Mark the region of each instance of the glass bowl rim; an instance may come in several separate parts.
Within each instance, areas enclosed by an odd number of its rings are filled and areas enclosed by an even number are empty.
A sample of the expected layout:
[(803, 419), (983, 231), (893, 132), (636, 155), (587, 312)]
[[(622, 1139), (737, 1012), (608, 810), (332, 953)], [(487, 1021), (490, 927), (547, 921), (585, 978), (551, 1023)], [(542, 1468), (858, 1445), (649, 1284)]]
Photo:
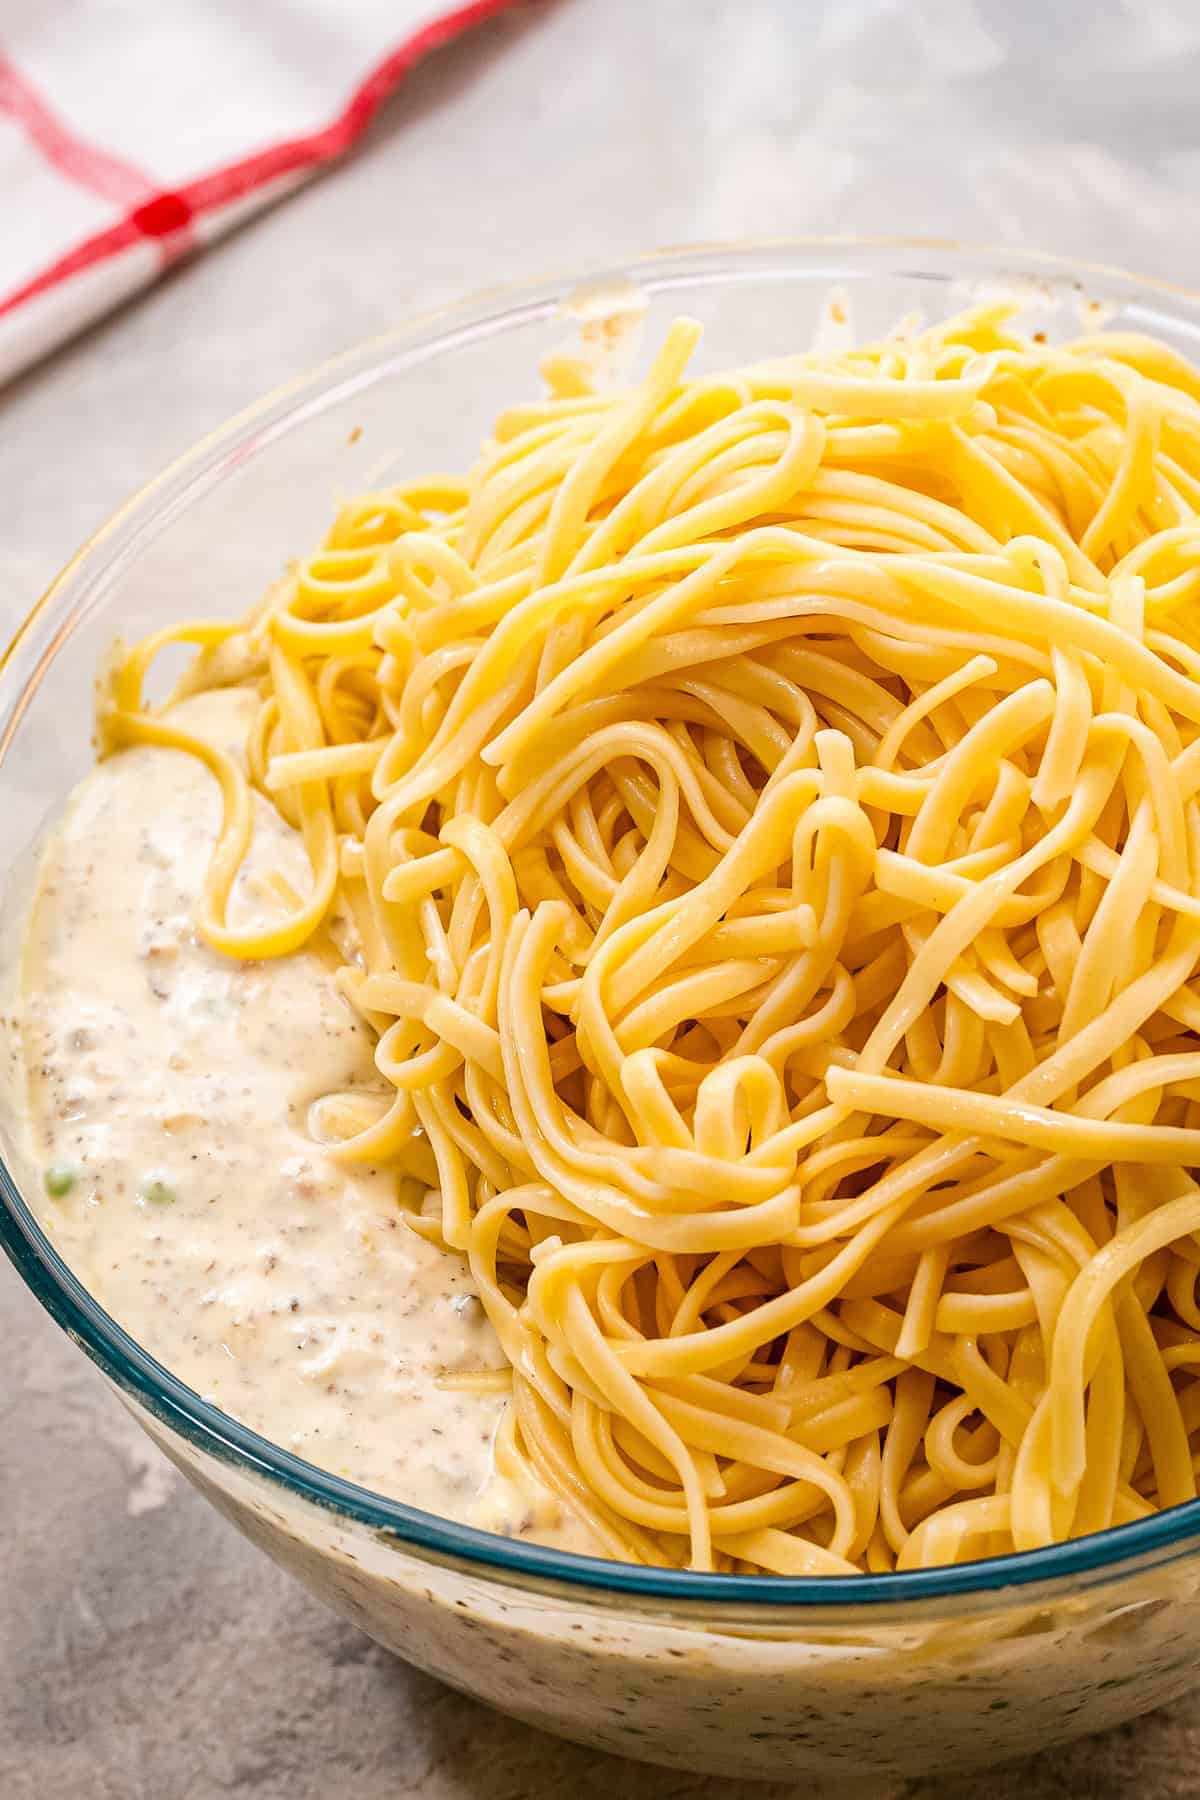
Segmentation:
[[(0, 1245), (33, 1295), (69, 1336), (121, 1389), (184, 1441), (239, 1471), (257, 1474), (310, 1504), (371, 1529), (388, 1540), (480, 1577), (546, 1591), (568, 1591), (579, 1601), (675, 1602), (733, 1615), (784, 1616), (819, 1610), (825, 1621), (865, 1605), (873, 1611), (942, 1598), (999, 1596), (1006, 1590), (1078, 1577), (1105, 1580), (1133, 1561), (1182, 1550), (1200, 1535), (1200, 1499), (1094, 1534), (1028, 1552), (895, 1573), (816, 1577), (739, 1576), (618, 1563), (514, 1540), (437, 1516), (317, 1468), (209, 1404), (145, 1351), (89, 1294), (43, 1233), (9, 1169), (0, 1157)], [(183, 511), (196, 484), (219, 480), (218, 464), (233, 447), (252, 443), (269, 424), (288, 431), (347, 391), (381, 378), (391, 355), (430, 361), (453, 347), (457, 334), (504, 331), (528, 316), (620, 278), (654, 292), (703, 280), (713, 285), (763, 277), (778, 258), (785, 276), (824, 256), (879, 264), (880, 275), (917, 274), (947, 283), (957, 274), (1044, 282), (1119, 297), (1157, 298), (1200, 332), (1200, 292), (1107, 264), (942, 239), (901, 236), (791, 236), (686, 244), (647, 252), (598, 269), (547, 275), (484, 290), (413, 315), (275, 388), (208, 434), (132, 494), (92, 533), (41, 595), (0, 656), (0, 707), (14, 699), (7, 725), (0, 720), (0, 762), (23, 712), (22, 698), (50, 665), (73, 620), (69, 614), (56, 628), (52, 613), (106, 551)], [(898, 267), (892, 258), (924, 260), (926, 268)], [(20, 665), (29, 651), (35, 660), (22, 683)]]

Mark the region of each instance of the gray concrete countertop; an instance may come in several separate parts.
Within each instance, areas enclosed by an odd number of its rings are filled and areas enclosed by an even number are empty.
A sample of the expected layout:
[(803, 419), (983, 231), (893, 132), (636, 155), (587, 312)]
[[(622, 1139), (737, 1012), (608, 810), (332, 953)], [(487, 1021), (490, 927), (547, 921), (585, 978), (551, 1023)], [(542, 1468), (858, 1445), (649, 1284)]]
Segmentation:
[[(1200, 285), (1200, 7), (1190, 0), (549, 0), (501, 18), (415, 72), (358, 157), (201, 258), (0, 395), (0, 640), (75, 546), (125, 494), (205, 431), (280, 380), (420, 306), (533, 270), (600, 265), (652, 244), (761, 232), (906, 232), (1055, 250)], [(0, 1275), (5, 1374), (0, 1406), (0, 1788), (4, 1800), (396, 1800), (545, 1800), (561, 1792), (642, 1800), (779, 1800), (816, 1791), (808, 1784), (745, 1788), (620, 1764), (509, 1723), (409, 1670), (323, 1611), (222, 1522), (166, 1465), (6, 1268)], [(1200, 1728), (1189, 1702), (1123, 1730), (990, 1777), (911, 1784), (904, 1800), (1195, 1795)]]

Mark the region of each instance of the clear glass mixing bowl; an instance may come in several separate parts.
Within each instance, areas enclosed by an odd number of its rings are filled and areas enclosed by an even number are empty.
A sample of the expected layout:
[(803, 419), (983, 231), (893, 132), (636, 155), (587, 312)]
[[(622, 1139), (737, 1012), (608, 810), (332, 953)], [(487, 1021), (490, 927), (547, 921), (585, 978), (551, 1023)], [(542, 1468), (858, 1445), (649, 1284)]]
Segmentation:
[[(1200, 1502), (1035, 1554), (897, 1575), (818, 1580), (707, 1576), (598, 1562), (480, 1533), (377, 1496), (299, 1460), (208, 1405), (141, 1350), (82, 1288), (43, 1233), (23, 1195), (37, 1192), (21, 1140), (15, 1064), (0, 1057), (0, 1237), (14, 1265), (47, 1310), (104, 1372), (153, 1438), (225, 1515), (325, 1601), (413, 1663), (530, 1722), (595, 1745), (683, 1767), (746, 1776), (897, 1774), (997, 1759), (1115, 1723), (1179, 1695), (1200, 1678)], [(36, 608), (0, 664), (0, 809), (8, 862), (0, 878), (0, 978), (11, 993), (38, 840), (91, 760), (88, 723), (95, 666), (117, 632), (130, 639), (182, 616), (241, 613), (294, 553), (315, 542), (338, 494), (378, 482), (385, 467), (409, 473), (466, 466), (499, 406), (534, 390), (539, 357), (585, 337), (636, 366), (672, 314), (687, 310), (706, 325), (702, 366), (760, 357), (810, 343), (839, 288), (860, 334), (880, 333), (910, 311), (932, 318), (1002, 291), (1019, 296), (1028, 326), (1055, 336), (1105, 326), (1153, 332), (1200, 361), (1200, 299), (1110, 270), (927, 243), (810, 241), (685, 250), (652, 256), (596, 281), (553, 280), (496, 294), (416, 320), (274, 395), (203, 443), (140, 493), (81, 550)]]

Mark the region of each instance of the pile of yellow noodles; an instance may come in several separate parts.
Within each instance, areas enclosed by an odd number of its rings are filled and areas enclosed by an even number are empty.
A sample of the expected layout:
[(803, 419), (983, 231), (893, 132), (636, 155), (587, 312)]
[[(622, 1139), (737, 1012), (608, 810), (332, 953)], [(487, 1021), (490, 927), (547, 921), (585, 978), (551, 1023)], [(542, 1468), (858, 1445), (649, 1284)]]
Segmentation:
[[(791, 1573), (902, 1569), (1049, 1544), (1195, 1497), (1200, 1406), (1200, 987), (1200, 377), (1159, 343), (1112, 334), (1051, 348), (1019, 335), (999, 305), (866, 348), (686, 377), (699, 328), (677, 321), (640, 387), (596, 393), (567, 365), (549, 398), (504, 412), (471, 475), (404, 484), (345, 505), (323, 545), (239, 625), (183, 625), (139, 646), (113, 680), (105, 720), (109, 744), (156, 740), (202, 755), (222, 783), (226, 811), (201, 920), (210, 941), (237, 957), (285, 954), (322, 927), (342, 949), (344, 990), (374, 1029), (391, 1103), (346, 1095), (321, 1114), (347, 1157), (395, 1167), (415, 1225), (467, 1257), (512, 1371), (503, 1466), (531, 1463), (618, 1558)], [(237, 765), (142, 703), (144, 670), (165, 642), (200, 645), (189, 686), (256, 682), (261, 699), (248, 770), (305, 837), (314, 879), (266, 934), (231, 929), (225, 907), (252, 828), (251, 792)]]

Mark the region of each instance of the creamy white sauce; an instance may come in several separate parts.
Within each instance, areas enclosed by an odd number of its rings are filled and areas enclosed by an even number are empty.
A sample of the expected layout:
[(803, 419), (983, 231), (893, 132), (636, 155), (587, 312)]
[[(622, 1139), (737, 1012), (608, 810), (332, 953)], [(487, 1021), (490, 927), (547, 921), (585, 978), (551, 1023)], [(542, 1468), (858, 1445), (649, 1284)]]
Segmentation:
[[(323, 1092), (376, 1084), (370, 1043), (314, 953), (245, 967), (216, 956), (199, 942), (191, 922), (220, 808), (214, 782), (190, 757), (140, 749), (112, 758), (84, 780), (46, 853), (29, 930), (22, 1008), (31, 1145), (45, 1168), (75, 1173), (68, 1193), (40, 1198), (41, 1216), (68, 1261), (111, 1313), (162, 1362), (232, 1415), (313, 1462), (441, 1515), (586, 1551), (587, 1535), (544, 1491), (517, 1491), (492, 1472), (491, 1447), (503, 1397), (440, 1388), (442, 1372), (501, 1363), (462, 1264), (407, 1231), (387, 1174), (338, 1166), (307, 1134), (308, 1103)], [(967, 1757), (983, 1762), (1104, 1726), (1184, 1692), (1194, 1681), (1198, 1578), (1187, 1561), (1133, 1568), (1127, 1580), (993, 1596), (987, 1617), (974, 1597), (963, 1602), (763, 1621), (658, 1613), (528, 1592), (442, 1568), (203, 1454), (146, 1418), (147, 1428), (230, 1503), (243, 1529), (333, 1606), (410, 1660), (501, 1708), (597, 1746), (736, 1777), (807, 1773), (824, 1795), (844, 1776), (878, 1796), (895, 1791), (888, 1777)], [(297, 840), (261, 800), (248, 878), (240, 880), (234, 918), (263, 917), (273, 903), (253, 891), (254, 871), (278, 867), (300, 888), (308, 872)], [(231, 745), (243, 737), (249, 699), (217, 693), (186, 702), (188, 723)]]
[[(41, 1218), (67, 1261), (110, 1314), (156, 1358), (212, 1403), (294, 1453), (364, 1486), (444, 1516), (577, 1549), (592, 1548), (582, 1526), (539, 1486), (517, 1487), (494, 1471), (491, 1451), (505, 1396), (445, 1387), (440, 1377), (504, 1364), (463, 1262), (416, 1236), (403, 1221), (394, 1174), (336, 1162), (307, 1131), (309, 1105), (323, 1094), (379, 1088), (370, 1037), (333, 984), (333, 962), (312, 951), (247, 965), (223, 957), (201, 942), (193, 919), (221, 809), (216, 783), (199, 761), (178, 751), (136, 747), (104, 761), (80, 784), (44, 857), (25, 950), (22, 1010), (30, 1134), (49, 1189), (40, 1196)], [(234, 924), (277, 917), (279, 904), (261, 878), (276, 869), (301, 893), (310, 879), (303, 846), (271, 805), (257, 795), (254, 842), (229, 907)], [(181, 724), (239, 751), (255, 701), (247, 691), (220, 690), (181, 703)]]

